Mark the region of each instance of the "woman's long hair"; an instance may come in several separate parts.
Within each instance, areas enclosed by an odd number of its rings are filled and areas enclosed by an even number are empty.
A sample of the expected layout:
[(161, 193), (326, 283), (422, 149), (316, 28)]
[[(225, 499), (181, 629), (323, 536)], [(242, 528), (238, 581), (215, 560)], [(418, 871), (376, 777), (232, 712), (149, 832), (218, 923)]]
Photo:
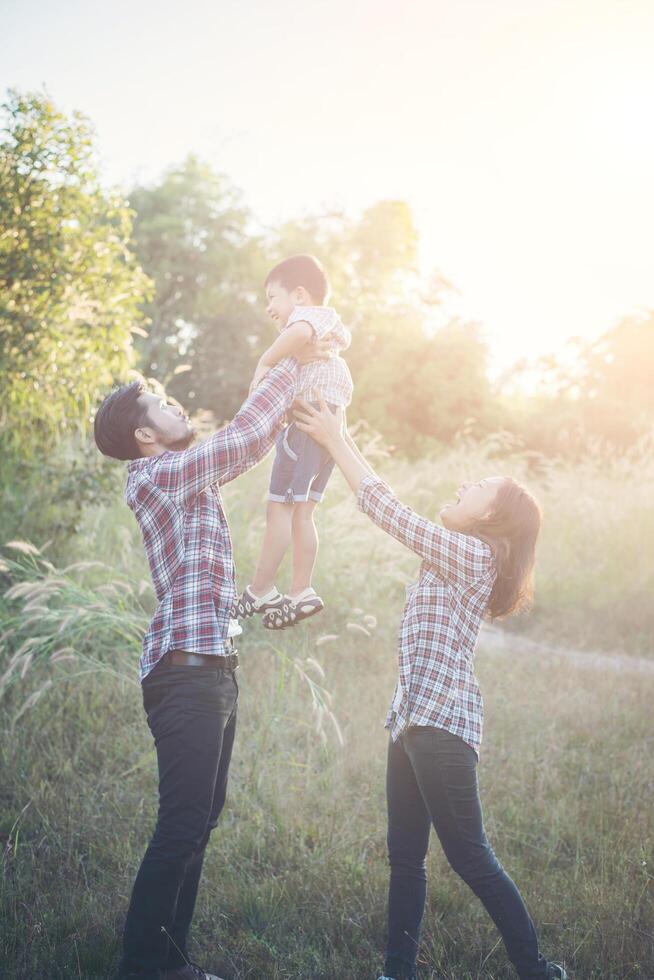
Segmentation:
[(472, 533), (488, 543), (494, 551), (497, 570), (497, 576), (489, 601), (488, 614), (493, 619), (507, 616), (529, 605), (533, 597), (533, 573), (535, 561), (535, 550), (542, 519), (540, 507), (532, 495), (512, 478), (505, 478), (498, 490), (492, 512), (486, 517), (476, 522)]

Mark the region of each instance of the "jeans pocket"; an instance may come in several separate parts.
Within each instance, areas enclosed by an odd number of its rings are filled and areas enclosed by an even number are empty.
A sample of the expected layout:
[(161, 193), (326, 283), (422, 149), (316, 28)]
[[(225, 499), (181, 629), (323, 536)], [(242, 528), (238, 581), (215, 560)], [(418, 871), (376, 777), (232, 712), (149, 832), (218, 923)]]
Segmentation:
[(230, 714), (237, 700), (237, 690), (233, 677), (233, 671), (220, 668), (212, 668), (213, 677), (196, 677), (185, 679), (175, 692), (174, 697), (175, 703), (192, 714), (223, 713)]
[(296, 432), (299, 432), (293, 421), (284, 431), (282, 443), (282, 446), (287, 456), (295, 462), (298, 460), (298, 453), (291, 447), (290, 442), (293, 438)]

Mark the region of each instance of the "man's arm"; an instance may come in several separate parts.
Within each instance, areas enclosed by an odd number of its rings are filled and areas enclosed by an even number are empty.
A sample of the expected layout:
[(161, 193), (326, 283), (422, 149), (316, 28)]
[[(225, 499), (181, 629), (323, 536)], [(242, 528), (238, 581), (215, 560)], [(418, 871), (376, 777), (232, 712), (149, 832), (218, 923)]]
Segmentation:
[(152, 474), (153, 481), (185, 507), (191, 506), (199, 493), (215, 482), (224, 484), (254, 466), (269, 450), (273, 442), (277, 426), (293, 399), (298, 366), (290, 358), (271, 371), (253, 395), (247, 399), (231, 423), (199, 444), (183, 451), (163, 454)]

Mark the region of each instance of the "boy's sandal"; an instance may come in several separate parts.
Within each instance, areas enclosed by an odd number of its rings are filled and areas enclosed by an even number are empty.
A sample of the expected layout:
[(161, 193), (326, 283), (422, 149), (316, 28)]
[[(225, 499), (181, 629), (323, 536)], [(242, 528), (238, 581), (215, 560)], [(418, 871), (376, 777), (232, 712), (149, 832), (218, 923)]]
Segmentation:
[(293, 625), (295, 625), (296, 616), (292, 602), (289, 597), (283, 596), (280, 603), (274, 608), (270, 608), (263, 616), (263, 625), (266, 629), (273, 630), (281, 630)]
[(231, 609), (230, 614), (232, 618), (241, 619), (248, 618), (256, 614), (264, 614), (270, 610), (278, 608), (279, 605), (284, 602), (285, 598), (281, 593), (277, 592), (274, 599), (262, 602), (246, 587), (240, 597), (235, 600)]
[(291, 600), (293, 608), (295, 612), (295, 623), (299, 622), (310, 617), (323, 610), (324, 606), (323, 601), (316, 592), (312, 590), (307, 594), (303, 594)]
[(283, 629), (287, 627), (296, 625), (303, 620), (309, 618), (322, 610), (325, 606), (322, 600), (314, 591), (312, 593), (298, 597), (294, 600), (289, 597), (284, 597), (288, 607), (283, 606), (279, 611), (271, 611), (264, 614), (263, 625), (269, 629)]

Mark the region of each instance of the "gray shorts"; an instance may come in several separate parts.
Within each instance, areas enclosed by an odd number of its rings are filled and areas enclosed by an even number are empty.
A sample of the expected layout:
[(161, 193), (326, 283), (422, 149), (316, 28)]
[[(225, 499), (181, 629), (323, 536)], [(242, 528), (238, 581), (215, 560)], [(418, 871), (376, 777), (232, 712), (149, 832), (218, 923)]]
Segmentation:
[[(334, 462), (330, 454), (306, 433), (297, 428), (295, 422), (291, 422), (276, 438), (276, 454), (272, 470), (268, 498), (271, 502), (294, 503), (310, 501), (321, 502), (326, 485), (334, 467)], [(331, 411), (335, 410), (335, 406), (330, 405)]]

